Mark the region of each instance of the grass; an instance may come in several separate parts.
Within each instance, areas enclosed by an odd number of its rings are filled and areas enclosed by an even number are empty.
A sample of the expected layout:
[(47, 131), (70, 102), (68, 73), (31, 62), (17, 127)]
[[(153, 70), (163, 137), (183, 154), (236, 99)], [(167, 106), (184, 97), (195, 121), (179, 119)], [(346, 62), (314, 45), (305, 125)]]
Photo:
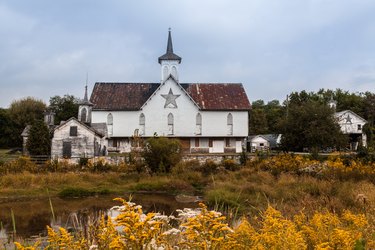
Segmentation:
[(21, 154), (20, 152), (14, 153), (9, 153), (12, 151), (8, 149), (0, 149), (0, 162), (7, 162), (11, 160), (17, 159), (17, 158), (22, 155)]
[[(221, 207), (225, 210), (235, 210), (243, 214), (253, 214), (266, 209), (269, 204), (286, 214), (292, 215), (304, 210), (311, 214), (315, 211), (326, 209), (333, 212), (338, 212), (348, 209), (363, 212), (375, 211), (375, 185), (368, 180), (361, 178), (349, 178), (345, 179), (333, 178), (322, 178), (314, 176), (281, 172), (275, 175), (270, 171), (260, 169), (251, 165), (239, 167), (230, 166), (226, 169), (213, 163), (200, 165), (195, 161), (178, 164), (169, 174), (150, 175), (145, 173), (139, 174), (135, 172), (108, 172), (104, 173), (86, 172), (54, 172), (30, 173), (26, 171), (14, 174), (10, 173), (0, 176), (0, 199), (47, 197), (47, 188), (51, 196), (72, 197), (78, 197), (102, 194), (117, 194), (122, 195), (129, 192), (161, 192), (171, 194), (183, 194), (203, 196), (206, 202), (212, 207)], [(363, 195), (367, 198), (365, 202), (358, 200), (358, 195)]]
[(186, 193), (190, 194), (194, 193), (195, 189), (189, 182), (169, 176), (150, 176), (146, 175), (142, 176), (128, 175), (120, 175), (117, 173), (90, 173), (86, 172), (82, 173), (43, 173), (35, 174), (24, 172), (23, 173), (11, 174), (0, 176), (0, 199), (28, 197), (47, 197), (47, 188), (51, 196), (84, 196), (108, 193), (121, 194), (125, 192), (144, 191), (160, 191), (172, 194), (182, 193)]
[[(8, 174), (0, 177), (0, 199), (17, 198), (47, 197), (47, 188), (51, 196), (70, 197), (78, 197), (102, 194), (123, 194), (127, 192), (163, 192), (171, 194), (188, 194), (192, 195), (203, 194), (204, 198), (212, 207), (219, 206), (236, 209), (242, 213), (255, 213), (266, 208), (270, 204), (286, 214), (295, 214), (302, 210), (308, 210), (312, 212), (321, 209), (326, 209), (339, 212), (345, 209), (360, 211), (367, 211), (374, 209), (375, 193), (375, 185), (367, 181), (359, 181), (349, 180), (345, 181), (333, 180), (323, 180), (308, 176), (299, 176), (285, 173), (281, 173), (277, 178), (267, 171), (257, 171), (250, 168), (243, 168), (234, 172), (223, 170), (209, 176), (203, 176), (196, 172), (188, 171), (175, 174), (154, 175), (150, 176), (145, 174), (140, 176), (111, 173), (100, 174), (96, 173), (49, 173), (33, 174), (26, 172), (18, 174)], [(365, 194), (368, 203), (359, 202), (357, 198), (359, 194)], [(198, 185), (191, 185), (199, 178)]]
[[(299, 176), (285, 173), (281, 173), (278, 178), (274, 177), (271, 173), (263, 171), (253, 171), (246, 168), (235, 172), (226, 172), (215, 175), (215, 183), (206, 187), (205, 196), (208, 203), (212, 205), (219, 203), (232, 208), (237, 208), (242, 212), (253, 214), (266, 209), (269, 204), (288, 215), (293, 215), (303, 210), (308, 214), (312, 214), (316, 211), (324, 210), (326, 209), (332, 212), (341, 212), (346, 209), (360, 212), (375, 211), (375, 203), (375, 185), (367, 181), (359, 181), (349, 180), (345, 181), (333, 180), (325, 180), (319, 179), (309, 176)], [(364, 194), (367, 198), (367, 203), (362, 202), (357, 199), (359, 194)]]
[(68, 187), (70, 188), (66, 188), (59, 192), (58, 195), (61, 198), (74, 198), (91, 196), (98, 195), (104, 195), (112, 193), (107, 189), (88, 190), (88, 189), (72, 187)]

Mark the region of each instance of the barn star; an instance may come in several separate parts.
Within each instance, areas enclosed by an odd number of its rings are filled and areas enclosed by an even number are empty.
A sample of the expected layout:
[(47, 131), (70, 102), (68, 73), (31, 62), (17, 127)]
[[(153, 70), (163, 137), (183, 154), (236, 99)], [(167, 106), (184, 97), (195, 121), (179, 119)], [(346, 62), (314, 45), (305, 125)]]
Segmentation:
[(174, 95), (171, 88), (170, 87), (169, 93), (167, 95), (163, 94), (161, 96), (166, 99), (166, 101), (164, 107), (165, 108), (169, 107), (176, 108), (177, 108), (177, 106), (176, 99), (181, 95)]
[(344, 119), (346, 119), (346, 123), (352, 123), (352, 119), (349, 115), (349, 113), (346, 118)]

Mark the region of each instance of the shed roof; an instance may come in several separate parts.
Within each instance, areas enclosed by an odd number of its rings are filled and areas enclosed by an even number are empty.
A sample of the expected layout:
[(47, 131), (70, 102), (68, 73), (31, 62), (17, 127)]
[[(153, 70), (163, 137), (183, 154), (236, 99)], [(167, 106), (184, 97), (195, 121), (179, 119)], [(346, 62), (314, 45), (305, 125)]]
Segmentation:
[[(95, 84), (90, 100), (94, 104), (93, 109), (96, 110), (122, 110), (127, 111), (136, 110), (140, 110), (143, 105), (156, 90), (160, 85), (160, 83), (111, 83), (99, 82)], [(251, 106), (244, 89), (241, 83), (222, 83), (218, 84), (211, 83), (207, 84), (201, 83), (183, 83), (180, 84), (191, 97), (199, 106), (201, 110), (250, 110)]]

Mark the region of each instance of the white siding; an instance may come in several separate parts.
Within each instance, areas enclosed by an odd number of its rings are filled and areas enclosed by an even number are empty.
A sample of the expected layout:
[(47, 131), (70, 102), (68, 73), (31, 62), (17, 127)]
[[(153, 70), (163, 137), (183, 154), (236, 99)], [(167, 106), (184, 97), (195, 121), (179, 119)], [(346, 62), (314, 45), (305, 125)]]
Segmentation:
[[(56, 157), (61, 158), (63, 155), (63, 142), (71, 142), (72, 147), (71, 152), (71, 158), (88, 157), (94, 157), (94, 145), (96, 141), (102, 147), (106, 145), (105, 141), (89, 129), (73, 119), (63, 125), (55, 129), (51, 147), (51, 157), (54, 158)], [(77, 126), (77, 136), (70, 136), (70, 126)]]

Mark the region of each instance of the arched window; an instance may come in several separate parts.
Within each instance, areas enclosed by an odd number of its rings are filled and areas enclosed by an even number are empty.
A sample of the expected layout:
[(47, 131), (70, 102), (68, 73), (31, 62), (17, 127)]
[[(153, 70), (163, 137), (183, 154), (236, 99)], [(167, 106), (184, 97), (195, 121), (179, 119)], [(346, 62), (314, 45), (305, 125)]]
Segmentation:
[(174, 133), (174, 118), (172, 113), (169, 113), (168, 116), (168, 135), (173, 135)]
[(166, 80), (168, 76), (168, 66), (164, 66), (163, 69), (163, 80)]
[(139, 124), (140, 128), (139, 129), (139, 134), (140, 136), (145, 135), (145, 116), (142, 112), (139, 117)]
[(82, 108), (81, 113), (81, 122), (87, 122), (87, 109), (86, 108)]
[(107, 116), (107, 127), (108, 135), (109, 137), (113, 135), (113, 116), (110, 112)]
[(202, 117), (200, 113), (199, 112), (196, 116), (196, 133), (197, 135), (201, 135), (202, 133)]
[(177, 80), (178, 80), (177, 69), (175, 66), (173, 66), (171, 72), (172, 76)]
[(229, 135), (233, 135), (233, 117), (231, 113), (229, 113), (227, 117), (227, 132), (228, 130), (227, 134)]
[(109, 125), (113, 125), (113, 116), (110, 112), (107, 117), (107, 124)]

